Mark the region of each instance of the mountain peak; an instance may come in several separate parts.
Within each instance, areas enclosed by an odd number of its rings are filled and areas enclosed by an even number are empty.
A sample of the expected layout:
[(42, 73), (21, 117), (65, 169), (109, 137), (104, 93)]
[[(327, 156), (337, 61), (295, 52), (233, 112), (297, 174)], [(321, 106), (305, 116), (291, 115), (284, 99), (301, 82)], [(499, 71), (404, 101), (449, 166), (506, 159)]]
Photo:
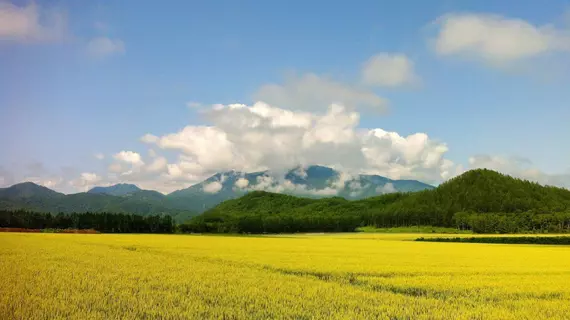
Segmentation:
[(117, 196), (122, 196), (130, 194), (141, 190), (140, 188), (133, 184), (120, 183), (111, 186), (105, 187), (95, 187), (89, 190), (88, 193), (103, 194), (105, 194)]
[(63, 194), (50, 189), (44, 186), (39, 185), (30, 181), (26, 182), (19, 183), (3, 189), (3, 196), (11, 198), (28, 198), (34, 196), (51, 197), (58, 196), (62, 196)]

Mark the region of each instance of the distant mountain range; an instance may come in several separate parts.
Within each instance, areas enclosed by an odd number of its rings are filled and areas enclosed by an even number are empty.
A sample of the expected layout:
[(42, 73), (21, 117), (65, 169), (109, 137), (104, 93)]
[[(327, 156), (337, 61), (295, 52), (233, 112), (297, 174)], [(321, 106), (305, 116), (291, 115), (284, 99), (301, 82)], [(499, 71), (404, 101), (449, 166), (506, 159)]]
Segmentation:
[(414, 180), (393, 180), (377, 175), (360, 175), (353, 177), (346, 176), (330, 168), (321, 166), (311, 166), (307, 168), (297, 168), (289, 171), (282, 177), (276, 177), (267, 172), (244, 173), (233, 171), (218, 173), (203, 181), (188, 188), (176, 191), (166, 195), (150, 190), (143, 190), (132, 184), (121, 184), (105, 187), (96, 187), (86, 192), (66, 195), (30, 182), (20, 183), (7, 188), (0, 188), (0, 209), (16, 210), (23, 209), (44, 212), (103, 212), (132, 213), (144, 215), (162, 213), (172, 215), (177, 221), (183, 221), (210, 208), (226, 200), (237, 198), (253, 190), (264, 190), (313, 198), (337, 196), (352, 200), (393, 192), (412, 192), (435, 188), (430, 185)]

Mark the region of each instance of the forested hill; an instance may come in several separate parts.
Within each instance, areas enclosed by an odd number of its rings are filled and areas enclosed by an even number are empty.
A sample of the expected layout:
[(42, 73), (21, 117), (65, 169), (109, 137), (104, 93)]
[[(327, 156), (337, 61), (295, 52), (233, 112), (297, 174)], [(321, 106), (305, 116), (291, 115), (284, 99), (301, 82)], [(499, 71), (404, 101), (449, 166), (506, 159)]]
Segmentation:
[(49, 213), (66, 213), (107, 212), (129, 214), (135, 214), (143, 216), (162, 214), (170, 215), (177, 221), (184, 221), (196, 214), (191, 211), (177, 208), (163, 195), (155, 191), (137, 189), (133, 192), (121, 195), (113, 195), (108, 193), (117, 193), (129, 185), (118, 185), (122, 188), (97, 191), (85, 192), (66, 195), (29, 182), (14, 185), (8, 188), (0, 188), (0, 210), (10, 211), (21, 210)]
[(477, 229), (487, 232), (506, 231), (515, 232), (545, 228), (552, 232), (553, 225), (560, 231), (570, 231), (570, 190), (547, 186), (515, 178), (485, 169), (479, 169), (467, 172), (442, 184), (435, 189), (412, 193), (396, 193), (355, 201), (349, 201), (341, 198), (307, 199), (264, 192), (253, 192), (238, 199), (228, 200), (189, 221), (184, 227), (191, 231), (208, 232), (297, 232), (324, 231), (353, 231), (357, 226), (373, 225), (379, 227), (426, 225), (450, 227), (454, 226)]
[(535, 213), (549, 213), (566, 211), (570, 209), (570, 190), (556, 187), (546, 186), (525, 180), (519, 179), (490, 170), (483, 169), (469, 171), (442, 184), (435, 189), (411, 194), (392, 204), (378, 209), (385, 214), (402, 214), (414, 219), (419, 219), (423, 222), (435, 225), (450, 225), (454, 214), (458, 212), (495, 213), (513, 213), (531, 211)]

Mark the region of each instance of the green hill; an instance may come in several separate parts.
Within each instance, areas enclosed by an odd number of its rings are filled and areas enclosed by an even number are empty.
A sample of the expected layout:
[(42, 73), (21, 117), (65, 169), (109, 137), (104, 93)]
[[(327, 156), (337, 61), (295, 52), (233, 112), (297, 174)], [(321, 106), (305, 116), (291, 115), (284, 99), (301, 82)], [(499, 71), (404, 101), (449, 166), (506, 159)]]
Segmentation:
[(130, 213), (145, 216), (164, 214), (172, 216), (177, 221), (185, 221), (196, 214), (191, 211), (173, 207), (166, 197), (158, 192), (147, 190), (141, 190), (119, 196), (96, 192), (88, 192), (65, 195), (30, 182), (26, 182), (0, 189), (0, 209), (7, 210), (26, 210), (38, 212), (61, 213), (109, 212), (118, 213)]
[(185, 226), (188, 231), (207, 232), (250, 232), (254, 233), (271, 232), (351, 231), (360, 226), (392, 227), (422, 225), (468, 228), (481, 232), (517, 232), (538, 230), (563, 232), (570, 231), (570, 190), (547, 186), (515, 178), (489, 170), (482, 169), (470, 171), (447, 182), (432, 190), (427, 190), (414, 193), (395, 193), (353, 201), (349, 201), (342, 198), (308, 199), (285, 195), (262, 192), (253, 192), (237, 199), (226, 201), (189, 221)]
[(435, 225), (448, 226), (452, 224), (454, 214), (460, 212), (487, 213), (519, 213), (523, 212), (544, 213), (564, 212), (570, 209), (570, 190), (562, 188), (547, 186), (525, 180), (519, 179), (490, 170), (483, 169), (469, 171), (442, 184), (437, 189), (410, 194), (399, 201), (384, 207), (377, 208), (373, 213), (383, 216), (395, 215), (419, 223)]

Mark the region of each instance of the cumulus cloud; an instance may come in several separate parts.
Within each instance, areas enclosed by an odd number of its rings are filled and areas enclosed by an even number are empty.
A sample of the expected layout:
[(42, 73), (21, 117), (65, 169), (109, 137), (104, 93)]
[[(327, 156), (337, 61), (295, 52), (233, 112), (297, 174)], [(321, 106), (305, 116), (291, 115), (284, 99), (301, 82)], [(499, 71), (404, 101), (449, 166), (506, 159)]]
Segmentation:
[(379, 129), (358, 129), (360, 115), (339, 105), (330, 105), (326, 114), (317, 114), (287, 110), (271, 106), (265, 103), (259, 102), (252, 106), (242, 105), (216, 105), (206, 115), (212, 125), (188, 126), (177, 132), (158, 137), (151, 135), (153, 139), (142, 139), (163, 149), (181, 152), (178, 162), (168, 165), (168, 174), (174, 178), (190, 178), (203, 177), (220, 171), (235, 170), (249, 172), (268, 170), (283, 173), (293, 168), (314, 164), (329, 166), (344, 172), (376, 174), (387, 176), (391, 178), (418, 178), (427, 182), (438, 181), (445, 178), (454, 167), (453, 161), (443, 158), (448, 149), (444, 143), (432, 140), (424, 132), (405, 136)]
[(70, 181), (69, 184), (73, 186), (75, 188), (80, 191), (87, 191), (92, 188), (103, 182), (103, 178), (97, 174), (92, 172), (84, 172), (80, 174), (80, 175), (77, 179)]
[(118, 39), (113, 39), (106, 37), (98, 37), (90, 40), (87, 45), (86, 50), (89, 55), (96, 58), (102, 58), (107, 57), (112, 55), (123, 54), (126, 52), (125, 44), (122, 40)]
[(115, 159), (123, 162), (128, 163), (135, 165), (140, 165), (144, 164), (141, 157), (139, 153), (131, 151), (121, 151), (113, 156), (114, 158)]
[(207, 193), (215, 193), (219, 192), (222, 188), (223, 186), (221, 182), (219, 181), (214, 181), (209, 183), (208, 183), (203, 186), (203, 191)]
[(377, 187), (375, 191), (380, 194), (385, 194), (397, 192), (397, 191), (393, 184), (391, 183), (387, 183), (383, 186), (381, 186)]
[(167, 170), (167, 168), (168, 162), (166, 158), (162, 157), (156, 157), (152, 163), (151, 163), (146, 167), (147, 171), (152, 172), (162, 172), (166, 170)]
[(402, 54), (394, 54), (380, 53), (370, 58), (363, 66), (361, 72), (362, 82), (367, 85), (374, 86), (380, 86), (393, 87), (411, 84), (418, 82), (419, 78), (414, 71), (414, 63), (406, 56)]
[(519, 60), (536, 56), (550, 52), (565, 51), (570, 51), (570, 30), (559, 29), (552, 25), (546, 25), (538, 26), (524, 20), (488, 14), (450, 14), (439, 18), (437, 22), (439, 30), (435, 43), (435, 51), (442, 56), (457, 55), (474, 58), (478, 58), (490, 63), (497, 64)]
[(359, 109), (370, 110), (378, 112), (383, 112), (387, 109), (388, 101), (368, 89), (354, 85), (338, 82), (326, 77), (310, 73), (299, 76), (291, 76), (282, 84), (268, 84), (261, 87), (253, 96), (254, 100), (259, 101), (263, 101), (271, 105), (284, 109), (318, 112), (326, 111), (330, 104), (341, 104), (350, 109)]
[(146, 135), (142, 136), (140, 140), (145, 143), (154, 143), (158, 141), (158, 137), (155, 136), (151, 134), (144, 134)]
[(250, 182), (246, 179), (244, 178), (241, 178), (237, 179), (234, 185), (238, 188), (240, 189), (244, 189), (244, 188), (248, 187), (249, 183)]
[(327, 187), (322, 189), (313, 189), (309, 188), (305, 185), (295, 184), (293, 182), (278, 175), (265, 175), (257, 177), (255, 184), (252, 184), (246, 189), (250, 191), (257, 190), (278, 193), (292, 194), (300, 196), (333, 196), (338, 194), (339, 190), (331, 187)]
[(491, 155), (477, 155), (469, 158), (469, 169), (485, 168), (493, 170), (516, 177), (536, 182), (545, 185), (550, 185), (568, 188), (570, 188), (570, 173), (562, 174), (549, 174), (542, 171), (535, 167), (529, 159), (518, 157), (514, 157)]
[(47, 10), (40, 7), (32, 2), (23, 7), (20, 7), (5, 1), (0, 1), (0, 40), (8, 40), (23, 43), (41, 43), (62, 41), (66, 38), (67, 31), (65, 15), (61, 12), (57, 10)]
[(28, 181), (49, 188), (53, 189), (58, 187), (64, 182), (63, 178), (59, 177), (42, 178), (40, 177), (27, 177), (23, 180)]
[(99, 160), (103, 160), (105, 157), (105, 155), (101, 153), (98, 153), (94, 154), (94, 157)]

